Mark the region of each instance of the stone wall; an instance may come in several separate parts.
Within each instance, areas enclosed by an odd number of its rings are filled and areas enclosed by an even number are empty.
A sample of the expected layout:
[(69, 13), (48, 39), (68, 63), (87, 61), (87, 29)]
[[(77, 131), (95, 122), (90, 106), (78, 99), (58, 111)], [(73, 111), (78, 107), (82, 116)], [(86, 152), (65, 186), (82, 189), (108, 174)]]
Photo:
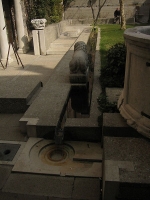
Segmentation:
[[(129, 21), (134, 22), (133, 20), (131, 21), (130, 19), (135, 19), (135, 13), (138, 8), (139, 18), (140, 21), (141, 19), (141, 22), (147, 22), (149, 17), (150, 0), (126, 0), (124, 5), (125, 7), (125, 11), (126, 19)], [(92, 19), (92, 13), (87, 0), (75, 0), (71, 2), (69, 8), (66, 10), (64, 15), (65, 19), (74, 19), (78, 20), (80, 19), (84, 19), (85, 22), (82, 21), (82, 23), (86, 23), (88, 21), (90, 22)], [(102, 9), (100, 14), (100, 18), (105, 19), (110, 19), (114, 17), (114, 11), (118, 6), (119, 8), (119, 1), (117, 0), (107, 0), (103, 8)], [(94, 0), (94, 2), (95, 2), (93, 6), (95, 14), (97, 14), (98, 8), (98, 0)], [(81, 23), (80, 21), (77, 22)], [(112, 22), (112, 20), (109, 21)]]
[(45, 30), (44, 28), (45, 34), (45, 39), (46, 49), (48, 49), (50, 44), (51, 43), (58, 38), (61, 33), (65, 31), (66, 26), (67, 26), (71, 24), (71, 20), (63, 20), (65, 21), (61, 21), (60, 23), (53, 24), (46, 26)]

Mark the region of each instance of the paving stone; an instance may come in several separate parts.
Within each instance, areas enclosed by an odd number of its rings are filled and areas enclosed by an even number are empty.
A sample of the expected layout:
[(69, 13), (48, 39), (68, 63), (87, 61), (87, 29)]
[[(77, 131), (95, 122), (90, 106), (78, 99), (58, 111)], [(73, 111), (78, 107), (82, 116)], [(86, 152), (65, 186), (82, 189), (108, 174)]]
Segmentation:
[(43, 196), (31, 195), (20, 194), (10, 193), (0, 192), (0, 200), (47, 200), (47, 197)]
[(26, 141), (27, 139), (26, 135), (25, 135), (21, 133), (20, 132), (20, 128), (18, 127), (11, 127), (7, 126), (5, 127), (0, 127), (0, 136), (1, 140), (5, 140), (18, 141)]
[(73, 198), (79, 199), (94, 200), (99, 200), (100, 198), (100, 181), (99, 179), (87, 178), (88, 179), (84, 178), (75, 178), (73, 194)]
[(103, 160), (105, 168), (103, 172), (103, 185), (105, 186), (103, 189), (104, 194), (104, 199), (109, 200), (115, 200), (116, 196), (121, 199), (123, 197), (126, 199), (130, 199), (149, 200), (150, 192), (150, 167), (149, 169), (150, 163), (150, 145), (149, 140), (144, 138), (122, 137), (111, 137), (105, 136), (104, 139), (104, 160)]
[[(78, 193), (77, 197), (73, 191), (74, 181), (74, 177), (59, 177), (43, 175), (31, 174), (21, 174), (12, 172), (10, 175), (0, 194), (0, 199), (4, 200), (6, 199), (12, 200), (16, 199), (21, 200), (28, 200), (33, 199), (40, 200), (48, 200), (90, 200), (97, 200), (97, 194), (99, 194), (100, 189), (99, 178), (98, 182), (94, 179), (89, 179), (87, 178), (84, 182), (81, 178), (78, 182), (76, 177), (75, 185), (75, 189)], [(32, 54), (21, 54), (20, 56), (22, 61), (25, 66), (24, 70), (20, 65), (18, 66), (15, 59), (13, 63), (8, 66), (7, 70), (1, 70), (1, 76), (0, 83), (4, 84), (4, 82), (21, 80), (24, 75), (23, 80), (30, 79), (33, 84), (35, 80), (44, 81), (44, 87), (46, 88), (45, 93), (49, 93), (50, 86), (52, 87), (56, 85), (68, 84), (69, 77), (68, 75), (69, 69), (67, 64), (70, 60), (72, 56), (73, 52), (73, 46), (70, 51), (66, 55), (60, 64), (59, 62), (63, 55), (58, 55), (36, 56)], [(0, 121), (0, 138), (6, 140), (10, 140), (23, 141), (26, 139), (20, 132), (17, 122), (10, 119), (11, 120), (5, 121)], [(91, 122), (92, 122), (92, 128), (97, 126), (97, 113), (99, 112), (96, 105), (96, 110), (93, 110), (90, 118), (85, 126)], [(90, 32), (89, 29), (86, 33), (86, 31), (77, 39), (87, 42), (88, 36)], [(44, 110), (42, 113), (42, 120), (41, 125), (43, 125), (45, 119), (48, 120), (47, 117), (50, 111)], [(99, 65), (97, 62), (98, 69), (94, 69), (97, 73), (96, 79), (99, 84)], [(95, 105), (95, 101), (97, 102), (96, 97), (94, 101), (93, 99), (90, 106)], [(81, 187), (85, 191), (82, 199)], [(97, 98), (97, 92), (99, 87), (98, 83), (95, 92)], [(52, 73), (55, 67), (56, 73)], [(94, 131), (92, 131), (92, 137), (94, 136)], [(99, 49), (97, 54), (99, 58)], [(51, 82), (48, 81), (51, 76)], [(9, 122), (12, 124), (9, 128)], [(56, 94), (61, 98), (59, 93)], [(64, 91), (61, 91), (63, 96)], [(17, 79), (19, 75), (21, 78)], [(41, 104), (37, 107), (40, 108)], [(57, 62), (58, 66), (56, 68)], [(52, 82), (54, 84), (51, 86)], [(54, 104), (56, 102), (53, 100)], [(78, 185), (79, 182), (80, 188)], [(50, 97), (52, 96), (50, 93)], [(33, 116), (29, 116), (29, 118)], [(62, 64), (64, 67), (63, 69)], [(88, 193), (87, 195), (84, 194)], [(23, 82), (26, 83), (26, 81)]]
[(11, 172), (12, 168), (12, 166), (10, 166), (0, 165), (0, 188), (1, 190), (4, 185)]
[(8, 179), (3, 189), (3, 192), (12, 192), (22, 194), (39, 195), (55, 197), (64, 198), (71, 198), (72, 190), (73, 186), (74, 178), (68, 177), (69, 178), (63, 177), (47, 176), (43, 175), (27, 174), (20, 174), (12, 173)]

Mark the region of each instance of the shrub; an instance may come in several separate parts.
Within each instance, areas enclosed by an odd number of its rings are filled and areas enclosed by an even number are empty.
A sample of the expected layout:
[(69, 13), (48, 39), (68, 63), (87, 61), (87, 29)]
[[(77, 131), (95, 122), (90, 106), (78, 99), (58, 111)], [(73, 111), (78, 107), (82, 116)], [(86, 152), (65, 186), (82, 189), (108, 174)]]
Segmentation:
[(114, 45), (108, 50), (108, 51), (106, 55), (106, 64), (105, 66), (101, 68), (101, 74), (100, 78), (101, 84), (103, 88), (108, 87), (123, 87), (124, 83), (125, 66), (126, 54), (126, 48), (124, 43), (118, 43)]
[(47, 21), (46, 25), (47, 24), (55, 23), (61, 21), (62, 17), (63, 8), (61, 4), (62, 0), (35, 0), (29, 1), (31, 0), (25, 0), (26, 11), (27, 17), (27, 22), (30, 26), (30, 23), (31, 19), (45, 18)]
[(118, 112), (117, 105), (117, 103), (113, 102), (115, 103), (110, 103), (107, 98), (106, 94), (103, 92), (102, 92), (99, 97), (98, 99), (99, 107), (100, 111), (103, 113), (111, 113)]

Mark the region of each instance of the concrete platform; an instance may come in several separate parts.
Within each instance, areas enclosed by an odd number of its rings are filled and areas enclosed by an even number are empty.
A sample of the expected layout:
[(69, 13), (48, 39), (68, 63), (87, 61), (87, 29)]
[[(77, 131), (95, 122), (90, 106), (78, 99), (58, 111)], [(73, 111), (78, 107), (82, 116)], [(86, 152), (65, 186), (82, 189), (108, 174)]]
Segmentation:
[(103, 199), (106, 200), (126, 199), (133, 200), (148, 200), (150, 195), (149, 189), (150, 187), (150, 167), (149, 169), (150, 163), (150, 144), (149, 140), (145, 138), (137, 132), (132, 128), (126, 125), (125, 121), (119, 113), (105, 113), (103, 120), (104, 124), (103, 129)]
[(60, 200), (68, 199), (72, 200), (76, 199), (91, 200), (99, 200), (100, 198), (100, 181), (99, 179), (89, 178), (59, 177), (53, 176), (39, 175), (41, 176), (34, 174), (24, 174), (12, 173), (9, 177), (5, 184), (4, 188), (2, 190), (2, 195), (8, 194), (7, 195), (7, 197), (11, 197), (8, 199), (12, 199), (11, 195), (15, 194), (20, 200), (23, 194), (27, 199), (32, 197), (36, 199), (42, 199), (47, 200), (45, 199)]
[(72, 39), (64, 38), (66, 39), (62, 38), (59, 38), (50, 44), (50, 46), (48, 50), (47, 49), (47, 54), (60, 55), (64, 55), (70, 48), (75, 42), (77, 39), (77, 37)]
[(4, 85), (0, 85), (0, 92), (1, 90), (0, 97), (0, 113), (11, 113), (13, 114), (18, 113), (22, 113), (26, 111), (29, 106), (29, 102), (31, 101), (32, 97), (40, 88), (42, 83), (31, 77), (28, 77), (28, 81), (23, 77), (18, 77), (17, 79), (19, 80), (15, 81), (15, 80), (5, 83)]
[(68, 141), (64, 143), (60, 146), (54, 144), (54, 141), (46, 140), (39, 138), (29, 138), (29, 139), (22, 153), (15, 164), (12, 170), (14, 172), (34, 173), (37, 174), (47, 174), (52, 175), (67, 176), (86, 177), (101, 178), (102, 174), (101, 164), (102, 160), (102, 150), (99, 143), (94, 143), (76, 142)]
[[(53, 73), (53, 76), (49, 79), (47, 83), (31, 106), (29, 108), (24, 114), (24, 115), (20, 120), (20, 125), (21, 131), (31, 137), (44, 137), (50, 139), (54, 138), (55, 129), (57, 125), (64, 106), (68, 100), (70, 91), (71, 89), (71, 85), (69, 79), (69, 63), (72, 57), (74, 50), (73, 52), (74, 47), (72, 46), (68, 52), (67, 52), (57, 65)], [(97, 92), (100, 93), (101, 89), (99, 83), (99, 42), (97, 46), (95, 58), (95, 65), (93, 79), (94, 79), (93, 84), (92, 97), (91, 104), (90, 117), (86, 119), (82, 119), (66, 118), (65, 127), (65, 139), (90, 141), (100, 141), (101, 137), (100, 129), (97, 122), (97, 119), (100, 113), (96, 106), (98, 106), (97, 99)], [(83, 41), (87, 43), (91, 29), (85, 28), (80, 35), (76, 41)], [(100, 38), (99, 34), (98, 36), (97, 42)]]
[[(62, 104), (66, 99), (65, 95), (70, 91), (70, 84), (68, 84), (68, 68), (67, 64), (72, 56), (73, 50), (73, 46), (72, 46), (66, 57), (62, 59), (63, 55), (56, 55), (36, 56), (32, 53), (28, 54), (20, 54), (21, 59), (25, 67), (24, 70), (20, 64), (18, 66), (14, 57), (14, 61), (8, 65), (7, 69), (0, 68), (1, 75), (0, 76), (0, 85), (7, 85), (10, 81), (14, 81), (17, 86), (17, 80), (22, 80), (23, 88), (24, 88), (27, 81), (30, 86), (30, 81), (34, 83), (36, 82), (42, 82), (43, 84), (41, 91), (32, 96), (32, 100), (29, 107), (36, 105), (39, 107), (34, 110), (34, 108), (31, 113), (27, 113), (9, 114), (0, 114), (0, 134), (1, 142), (10, 144), (6, 146), (7, 148), (11, 144), (21, 144), (21, 148), (17, 153), (12, 161), (3, 161), (0, 164), (0, 199), (5, 200), (15, 200), (13, 199), (24, 200), (29, 199), (36, 200), (89, 200), (99, 200), (101, 197), (101, 166), (98, 165), (102, 155), (100, 152), (98, 160), (96, 159), (95, 165), (91, 177), (88, 176), (88, 170), (82, 171), (83, 178), (78, 170), (77, 173), (73, 175), (69, 172), (67, 177), (52, 175), (48, 174), (21, 172), (12, 170), (14, 167), (18, 159), (18, 155), (23, 152), (22, 145), (28, 143), (28, 135), (21, 132), (20, 128), (19, 120), (27, 117), (29, 123), (27, 127), (30, 126), (30, 133), (35, 134), (35, 126), (38, 122), (42, 123), (38, 127), (38, 132), (39, 136), (48, 132), (45, 123), (48, 125), (55, 122), (58, 112), (60, 115), (60, 100), (59, 103), (52, 98), (53, 92), (56, 99), (61, 100)], [(85, 170), (84, 162), (93, 162), (93, 155), (88, 152), (88, 157), (85, 153), (80, 154), (80, 149), (76, 151), (75, 162), (83, 162), (82, 166), (83, 166)], [(82, 36), (78, 39), (87, 42), (87, 35), (89, 35), (90, 31), (85, 30)], [(51, 103), (55, 105), (56, 110), (58, 110), (55, 117), (53, 110), (54, 108)], [(58, 92), (58, 88), (62, 87), (62, 82), (64, 86), (63, 90)], [(9, 90), (13, 93), (14, 88), (10, 85)], [(96, 117), (92, 121), (95, 127), (97, 127), (95, 121)], [(86, 142), (86, 150), (90, 149)], [(92, 100), (92, 105), (95, 104), (96, 100)], [(20, 95), (26, 91), (20, 90)], [(40, 114), (41, 118), (38, 117), (38, 109)], [(91, 116), (94, 116), (94, 111), (92, 111)], [(43, 109), (44, 105), (48, 109)], [(45, 126), (45, 130), (43, 130), (43, 125)], [(51, 117), (50, 121), (47, 116)], [(48, 100), (44, 97), (48, 96)], [(50, 104), (51, 109), (48, 108)], [(5, 150), (11, 150), (10, 148)], [(7, 154), (10, 151), (6, 151)], [(41, 99), (43, 99), (41, 104)], [(86, 122), (89, 123), (90, 120)], [(75, 127), (79, 125), (76, 124)]]

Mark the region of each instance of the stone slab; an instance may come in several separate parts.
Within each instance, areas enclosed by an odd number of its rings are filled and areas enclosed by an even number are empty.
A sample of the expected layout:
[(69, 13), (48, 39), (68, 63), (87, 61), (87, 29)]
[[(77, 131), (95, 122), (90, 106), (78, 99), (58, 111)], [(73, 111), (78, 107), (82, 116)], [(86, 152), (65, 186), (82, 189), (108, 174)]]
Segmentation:
[[(3, 200), (9, 200), (7, 199), (12, 200), (47, 200), (47, 197), (45, 196), (32, 195), (28, 194), (29, 195), (23, 194), (11, 193), (7, 192), (9, 193), (5, 192), (0, 192), (0, 199)], [(53, 199), (54, 198), (50, 199), (48, 200), (55, 200), (55, 198)]]
[(99, 143), (94, 143), (78, 142), (68, 141), (64, 143), (66, 145), (70, 147), (72, 147), (71, 148), (68, 153), (69, 157), (63, 161), (59, 163), (59, 162), (55, 163), (48, 160), (42, 157), (40, 152), (42, 152), (44, 148), (47, 152), (46, 148), (51, 150), (51, 145), (53, 145), (54, 141), (49, 140), (45, 140), (41, 138), (29, 138), (28, 142), (27, 142), (25, 147), (17, 161), (14, 166), (12, 171), (15, 172), (37, 173), (40, 174), (47, 174), (63, 176), (72, 176), (93, 177), (101, 177), (102, 175), (102, 150)]
[[(54, 136), (55, 128), (58, 122), (62, 108), (67, 98), (67, 92), (69, 96), (69, 91), (71, 86), (69, 82), (69, 63), (72, 57), (74, 51), (73, 45), (57, 65), (51, 77), (36, 99), (25, 113), (23, 118), (30, 118), (34, 119), (38, 118), (39, 119), (36, 126), (36, 137), (43, 137), (45, 136), (51, 140)], [(99, 81), (99, 67), (98, 63), (99, 53), (99, 49), (97, 49), (96, 56), (95, 68), (94, 73), (94, 79), (93, 92), (93, 96), (91, 102), (91, 110), (90, 117), (87, 121), (86, 125), (84, 127), (88, 126), (89, 127), (95, 127), (95, 130), (92, 129), (93, 135), (91, 138), (95, 137), (95, 131), (97, 136), (95, 140), (98, 138), (100, 142), (101, 137), (99, 131), (100, 130), (98, 126), (97, 119), (99, 115), (99, 112), (97, 108), (98, 104), (97, 103), (97, 89), (100, 88)], [(84, 29), (76, 41), (83, 41), (87, 43), (91, 28), (92, 27)], [(67, 119), (65, 128), (69, 126), (73, 127), (73, 124), (79, 124), (81, 119)], [(29, 129), (24, 127), (23, 129), (29, 131), (30, 127), (33, 128), (31, 123)], [(86, 136), (86, 132), (87, 131), (83, 130), (85, 134), (82, 135)], [(97, 40), (99, 41), (100, 33)], [(85, 141), (85, 136), (84, 139)]]
[[(70, 91), (70, 87), (72, 87), (68, 84), (64, 84), (62, 88), (62, 84), (57, 84), (56, 83), (55, 88), (53, 84), (47, 83), (49, 87), (45, 86), (38, 96), (33, 103), (28, 109), (25, 113), (22, 120), (21, 118), (20, 120), (20, 124), (23, 123), (23, 125), (22, 129), (26, 130), (25, 124), (23, 119), (25, 119), (28, 121), (26, 122), (30, 121), (28, 125), (27, 124), (29, 132), (30, 131), (29, 127), (30, 128), (32, 124), (31, 119), (38, 119), (36, 126), (43, 127), (54, 127), (53, 130), (55, 130), (55, 128), (57, 125), (59, 119), (62, 112), (63, 106), (66, 102)], [(40, 134), (41, 137), (44, 136), (44, 132), (42, 130), (41, 136)], [(33, 124), (34, 125), (35, 125), (34, 121)]]
[(120, 114), (121, 113), (104, 113), (103, 116), (103, 137), (105, 136), (122, 137), (142, 137), (142, 135), (141, 135), (135, 130), (128, 125), (127, 124), (125, 120)]
[(73, 194), (73, 198), (79, 199), (94, 200), (99, 200), (100, 198), (100, 180), (98, 179), (93, 179), (87, 178), (89, 179), (83, 178), (79, 178), (75, 179)]
[(33, 77), (28, 77), (28, 81), (27, 82), (26, 77), (15, 77), (14, 79), (9, 82), (5, 83), (4, 85), (0, 85), (0, 92), (1, 90), (0, 97), (0, 112), (3, 113), (22, 113), (26, 111), (28, 107), (28, 105), (27, 105), (33, 94), (41, 87), (41, 83), (37, 80), (33, 79)]
[(27, 140), (27, 136), (23, 134), (20, 132), (20, 128), (15, 126), (14, 127), (12, 126), (8, 126), (4, 127), (0, 127), (0, 136), (1, 140), (4, 140), (8, 141), (6, 140), (15, 141), (23, 141), (23, 142)]
[[(12, 166), (8, 166), (0, 165), (0, 191), (2, 189), (10, 174), (12, 169)], [(1, 195), (0, 197), (1, 199)]]
[[(149, 156), (150, 149), (150, 145), (149, 140), (144, 138), (122, 137), (116, 137), (104, 136), (104, 153), (103, 184), (103, 195), (104, 199), (109, 200), (115, 200), (116, 196), (119, 198), (134, 199), (144, 200), (148, 200), (150, 195), (150, 167), (149, 169), (150, 163), (150, 154)], [(108, 195), (110, 191), (112, 195)]]
[(29, 174), (12, 173), (9, 177), (4, 187), (3, 188), (2, 192), (9, 192), (21, 194), (27, 194), (34, 195), (47, 196), (63, 198), (71, 198), (73, 185), (74, 183), (74, 178), (70, 177), (60, 177), (43, 175)]

